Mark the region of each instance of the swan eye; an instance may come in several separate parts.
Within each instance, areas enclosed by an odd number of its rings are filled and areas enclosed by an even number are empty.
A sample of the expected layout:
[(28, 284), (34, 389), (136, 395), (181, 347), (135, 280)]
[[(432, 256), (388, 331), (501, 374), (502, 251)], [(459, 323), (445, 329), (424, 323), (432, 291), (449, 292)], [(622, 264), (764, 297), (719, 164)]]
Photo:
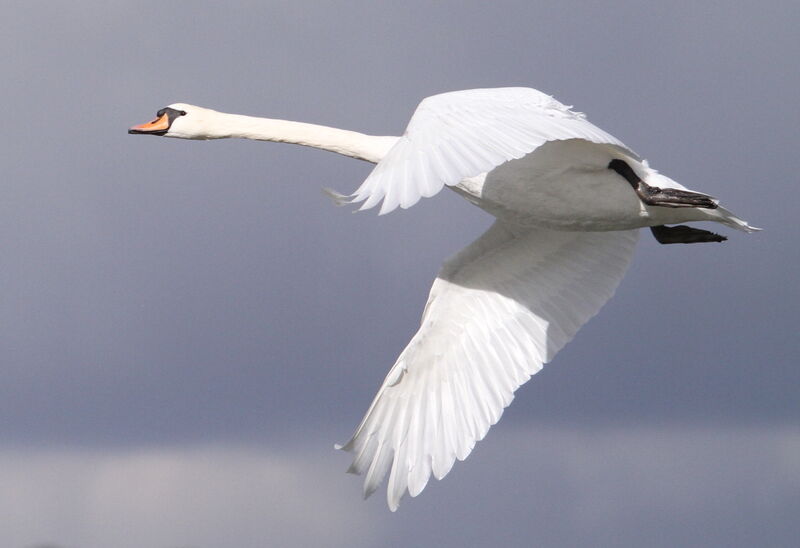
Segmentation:
[(187, 113), (188, 112), (182, 110), (179, 112), (181, 116), (185, 116)]

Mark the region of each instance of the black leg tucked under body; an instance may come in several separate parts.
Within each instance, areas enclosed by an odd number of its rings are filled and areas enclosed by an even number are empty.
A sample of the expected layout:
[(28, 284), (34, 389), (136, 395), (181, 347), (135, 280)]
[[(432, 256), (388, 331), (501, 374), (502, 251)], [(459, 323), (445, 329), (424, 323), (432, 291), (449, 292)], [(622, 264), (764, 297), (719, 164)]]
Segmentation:
[(712, 197), (704, 194), (676, 189), (655, 187), (647, 185), (641, 181), (637, 193), (645, 204), (653, 206), (658, 206), (678, 208), (683, 207), (694, 207), (712, 209), (718, 208)]
[(609, 163), (608, 168), (613, 170), (627, 180), (645, 205), (679, 208), (684, 207), (693, 207), (714, 209), (718, 207), (712, 197), (701, 193), (669, 188), (662, 188), (648, 185), (638, 177), (631, 167), (621, 159), (614, 159)]

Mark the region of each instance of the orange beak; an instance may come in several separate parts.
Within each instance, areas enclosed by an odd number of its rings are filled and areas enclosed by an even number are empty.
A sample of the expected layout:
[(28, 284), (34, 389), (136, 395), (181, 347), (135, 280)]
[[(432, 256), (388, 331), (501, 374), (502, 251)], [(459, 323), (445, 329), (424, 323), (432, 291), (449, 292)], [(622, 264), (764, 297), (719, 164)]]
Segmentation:
[(167, 112), (158, 118), (150, 122), (138, 125), (132, 126), (128, 131), (129, 134), (147, 134), (164, 135), (169, 128), (169, 118)]

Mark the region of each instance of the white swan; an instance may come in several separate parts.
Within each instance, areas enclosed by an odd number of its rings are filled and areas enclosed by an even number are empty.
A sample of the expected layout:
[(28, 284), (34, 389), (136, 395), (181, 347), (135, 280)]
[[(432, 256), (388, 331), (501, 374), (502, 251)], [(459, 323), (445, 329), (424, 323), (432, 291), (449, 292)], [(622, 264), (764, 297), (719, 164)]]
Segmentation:
[(446, 263), (433, 284), (420, 327), (396, 361), (352, 438), (342, 448), (355, 454), (350, 472), (365, 474), (364, 495), (369, 496), (388, 472), (387, 501), (393, 511), (406, 491), (415, 496), (422, 491), (432, 473), (438, 480), (446, 475), (456, 459), (463, 460), (511, 402), (515, 389), (543, 367), (612, 296), (628, 265), (640, 227), (650, 227), (661, 243), (721, 242), (725, 238), (701, 229), (662, 226), (689, 221), (714, 221), (748, 233), (757, 230), (724, 209), (707, 195), (692, 192), (652, 169), (628, 147), (548, 95), (528, 88), (500, 88), (451, 92), (423, 99), (402, 137), (374, 136), (309, 124), (228, 114), (181, 103), (160, 110), (156, 121), (132, 127), (129, 131), (190, 139), (243, 138), (299, 144), (327, 150), (378, 164), (360, 187), (350, 197), (331, 193), (339, 203), (362, 202), (361, 210), (382, 203), (380, 213), (408, 207), (448, 186), (498, 219), (488, 231)]

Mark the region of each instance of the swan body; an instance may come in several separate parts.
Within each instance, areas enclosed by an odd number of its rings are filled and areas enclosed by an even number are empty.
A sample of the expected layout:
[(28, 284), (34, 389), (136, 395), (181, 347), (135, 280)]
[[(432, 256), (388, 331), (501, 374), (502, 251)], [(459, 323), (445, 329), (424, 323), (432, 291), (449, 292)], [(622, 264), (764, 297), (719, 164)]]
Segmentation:
[[(380, 206), (380, 214), (414, 205), (420, 198), (433, 196), (446, 186), (496, 217), (494, 225), (482, 236), (444, 264), (431, 289), (419, 329), (397, 359), (352, 438), (340, 448), (354, 453), (351, 472), (365, 475), (364, 496), (371, 494), (388, 473), (387, 502), (394, 511), (405, 493), (419, 495), (431, 476), (444, 478), (456, 460), (464, 460), (512, 400), (515, 390), (554, 356), (613, 294), (631, 259), (640, 228), (695, 221), (713, 221), (746, 232), (758, 231), (706, 196), (689, 190), (654, 170), (626, 145), (551, 97), (529, 87), (458, 91), (423, 99), (402, 136), (375, 136), (310, 124), (221, 113), (179, 102), (159, 111), (157, 119), (128, 131), (189, 139), (244, 138), (298, 144), (322, 149), (378, 164), (351, 196), (329, 192), (338, 203), (361, 203), (360, 210)], [(695, 207), (686, 202), (652, 205), (634, 191), (637, 180), (646, 188), (682, 196), (703, 196), (706, 206)], [(627, 180), (611, 167), (616, 159), (631, 169)], [(720, 238), (676, 241), (720, 241), (725, 238)], [(713, 233), (679, 226), (694, 233)]]

